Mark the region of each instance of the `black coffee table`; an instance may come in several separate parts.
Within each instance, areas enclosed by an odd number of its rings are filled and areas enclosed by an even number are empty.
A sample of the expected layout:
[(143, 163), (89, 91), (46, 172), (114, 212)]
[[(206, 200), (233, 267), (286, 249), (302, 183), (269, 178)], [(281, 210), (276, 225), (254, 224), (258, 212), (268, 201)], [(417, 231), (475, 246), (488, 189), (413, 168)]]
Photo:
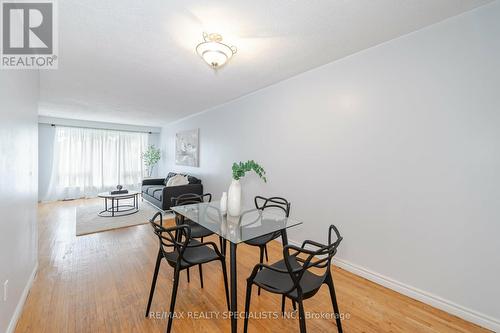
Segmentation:
[[(98, 194), (98, 197), (103, 198), (105, 202), (105, 209), (97, 214), (102, 217), (107, 217), (124, 216), (134, 214), (139, 211), (138, 203), (138, 199), (140, 193), (136, 191), (129, 191), (128, 193), (122, 194), (110, 194), (110, 192), (103, 192)], [(128, 200), (132, 199), (134, 201), (131, 203), (120, 204), (120, 200)], [(108, 200), (111, 200), (111, 208), (108, 204)]]

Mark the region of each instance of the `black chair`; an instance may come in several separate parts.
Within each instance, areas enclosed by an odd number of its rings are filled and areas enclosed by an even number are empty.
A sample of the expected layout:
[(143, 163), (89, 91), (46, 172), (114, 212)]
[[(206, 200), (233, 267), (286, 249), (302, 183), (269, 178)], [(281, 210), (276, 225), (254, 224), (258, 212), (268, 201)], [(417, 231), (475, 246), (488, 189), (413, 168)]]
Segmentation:
[[(162, 259), (165, 259), (170, 266), (174, 268), (174, 276), (169, 315), (166, 333), (169, 333), (171, 329), (179, 280), (180, 271), (196, 265), (201, 265), (216, 260), (220, 261), (222, 268), (226, 297), (227, 306), (229, 311), (229, 298), (227, 274), (225, 258), (218, 249), (215, 243), (211, 242), (202, 243), (196, 240), (191, 237), (191, 229), (189, 225), (178, 225), (167, 228), (163, 227), (162, 218), (162, 214), (158, 211), (149, 222), (152, 225), (154, 232), (159, 238), (159, 248), (148, 302), (146, 312), (146, 317), (148, 317), (153, 297), (160, 265)], [(159, 224), (155, 221), (159, 215)]]
[[(282, 210), (287, 218), (289, 217), (291, 204), (285, 199), (280, 197), (275, 197), (267, 198), (260, 196), (256, 196), (254, 199), (255, 207), (258, 209), (263, 210), (272, 208), (276, 208)], [(260, 250), (260, 258), (259, 263), (263, 264), (264, 254), (267, 262), (268, 260), (267, 243), (281, 236), (281, 230), (276, 232), (270, 233), (244, 242), (252, 246), (258, 246)], [(257, 292), (260, 296), (260, 287)], [(283, 244), (287, 243), (283, 239)], [(286, 233), (286, 229), (284, 232)]]
[[(341, 333), (342, 329), (340, 317), (331, 270), (331, 261), (342, 239), (339, 232), (335, 226), (329, 226), (328, 246), (309, 240), (304, 241), (301, 247), (290, 245), (286, 245), (283, 249), (284, 259), (272, 265), (266, 265), (261, 263), (255, 266), (250, 276), (247, 280), (247, 287), (245, 309), (244, 332), (246, 333), (248, 328), (248, 317), (250, 305), (252, 287), (254, 284), (272, 293), (278, 294), (282, 294), (282, 311), (284, 314), (285, 308), (285, 298), (290, 298), (293, 302), (297, 302), (299, 306), (300, 333), (306, 333), (305, 314), (303, 304), (303, 300), (313, 297), (324, 284), (328, 285), (337, 325), (338, 332)], [(336, 233), (336, 240), (332, 241), (332, 232)], [(323, 274), (315, 274), (318, 270), (323, 271)], [(306, 246), (314, 248), (308, 250)], [(315, 273), (311, 272), (313, 268)]]
[[(209, 192), (201, 195), (192, 193), (187, 193), (171, 199), (171, 206), (177, 206), (193, 204), (204, 202), (211, 202), (212, 196)], [(175, 220), (177, 225), (182, 224), (188, 224), (191, 228), (191, 238), (200, 238), (202, 243), (204, 238), (215, 233), (205, 228), (197, 223), (186, 218), (181, 215), (176, 213), (176, 218)]]
[[(175, 221), (176, 225), (188, 224), (191, 228), (191, 238), (198, 239), (203, 242), (204, 237), (206, 237), (214, 234), (215, 233), (197, 223), (191, 220), (184, 217), (183, 215), (175, 213)], [(211, 202), (212, 196), (210, 193), (201, 194), (201, 195), (193, 193), (187, 193), (171, 199), (171, 205), (172, 207), (199, 203), (204, 202)], [(199, 266), (199, 271), (201, 287), (203, 288), (203, 278), (202, 265)], [(222, 253), (225, 255), (224, 241), (220, 237), (220, 244)], [(187, 279), (190, 283), (190, 273), (189, 268), (186, 270), (187, 274)]]

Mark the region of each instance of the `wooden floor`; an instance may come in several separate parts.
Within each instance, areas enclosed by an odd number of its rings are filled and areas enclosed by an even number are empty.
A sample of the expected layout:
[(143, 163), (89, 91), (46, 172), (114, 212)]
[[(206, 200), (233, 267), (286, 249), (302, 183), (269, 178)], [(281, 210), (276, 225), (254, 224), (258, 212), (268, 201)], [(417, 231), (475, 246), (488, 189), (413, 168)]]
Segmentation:
[[(172, 282), (173, 270), (166, 265), (162, 266), (151, 311), (158, 311), (160, 318), (146, 319), (144, 315), (157, 249), (157, 243), (148, 224), (78, 237), (75, 236), (75, 206), (89, 204), (89, 199), (76, 201), (39, 204), (39, 270), (15, 332), (53, 333), (58, 332), (163, 332), (166, 326), (166, 320), (161, 318), (162, 311), (168, 311)], [(345, 332), (488, 332), (482, 328), (399, 294), (338, 268), (333, 271), (340, 309), (344, 315), (343, 326)], [(190, 284), (186, 280), (186, 272), (182, 273), (175, 311), (186, 317), (174, 319), (173, 332), (230, 332), (230, 321), (223, 318), (226, 307), (219, 263), (204, 264), (205, 288), (201, 290), (197, 270), (192, 271)], [(244, 303), (245, 280), (258, 258), (258, 249), (241, 244), (238, 250), (239, 290), (238, 297), (239, 311)], [(250, 319), (249, 332), (298, 332), (298, 319)], [(264, 292), (260, 297), (254, 292), (251, 311), (263, 314), (280, 310), (280, 297)], [(305, 301), (305, 310), (314, 315), (332, 312), (328, 291), (326, 286), (312, 299)], [(308, 332), (337, 332), (333, 319), (307, 319)], [(277, 260), (280, 255), (280, 243), (274, 243), (269, 247), (270, 261)], [(206, 318), (187, 318), (196, 314)], [(242, 333), (242, 320), (238, 328)], [(220, 311), (218, 320), (216, 311)]]

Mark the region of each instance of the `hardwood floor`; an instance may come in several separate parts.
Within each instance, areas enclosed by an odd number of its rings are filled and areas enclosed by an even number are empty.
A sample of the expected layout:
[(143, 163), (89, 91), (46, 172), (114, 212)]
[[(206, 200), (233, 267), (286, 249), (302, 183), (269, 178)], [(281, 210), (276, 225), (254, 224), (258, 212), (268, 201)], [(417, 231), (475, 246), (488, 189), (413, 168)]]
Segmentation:
[[(144, 315), (157, 249), (157, 242), (148, 224), (78, 237), (75, 236), (75, 206), (88, 204), (90, 200), (39, 204), (39, 270), (16, 329), (17, 333), (26, 332), (48, 333), (61, 332), (164, 332), (166, 325), (166, 318), (147, 319)], [(340, 269), (334, 268), (334, 277), (340, 309), (346, 317), (343, 321), (344, 332), (489, 332), (484, 329), (385, 288)], [(203, 266), (205, 288), (201, 290), (197, 270), (193, 269), (191, 273), (191, 282), (187, 284), (186, 273), (182, 273), (175, 310), (186, 317), (173, 320), (173, 332), (229, 332), (230, 322), (222, 317), (226, 307), (220, 265), (215, 262)], [(258, 249), (241, 244), (238, 250), (239, 290), (238, 299), (239, 311), (243, 310), (245, 287), (245, 280), (258, 258)], [(152, 308), (161, 318), (161, 312), (168, 311), (174, 269), (162, 264)], [(299, 332), (298, 319), (250, 319), (249, 332)], [(265, 292), (259, 297), (254, 289), (251, 312), (280, 311), (280, 297)], [(305, 310), (313, 314), (330, 313), (332, 309), (327, 288), (325, 285), (317, 296), (305, 302)], [(308, 318), (307, 323), (308, 332), (336, 332), (335, 320)], [(275, 242), (269, 246), (270, 262), (280, 258), (280, 244)], [(206, 318), (195, 319), (187, 317), (197, 310)], [(221, 318), (216, 318), (214, 311), (220, 311)], [(242, 332), (243, 320), (237, 328)], [(291, 305), (287, 301), (287, 309), (291, 312)]]

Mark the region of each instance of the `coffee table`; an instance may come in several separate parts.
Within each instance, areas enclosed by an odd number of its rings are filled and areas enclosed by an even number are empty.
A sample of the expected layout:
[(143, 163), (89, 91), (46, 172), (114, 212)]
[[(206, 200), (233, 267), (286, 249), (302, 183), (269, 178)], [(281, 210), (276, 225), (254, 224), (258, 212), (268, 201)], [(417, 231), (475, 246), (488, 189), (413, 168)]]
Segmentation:
[[(140, 193), (136, 191), (129, 191), (128, 193), (122, 194), (110, 194), (110, 192), (103, 192), (98, 194), (98, 197), (103, 198), (105, 203), (105, 209), (97, 214), (102, 217), (107, 217), (124, 216), (134, 214), (139, 211), (138, 202), (138, 197)], [(120, 204), (120, 200), (126, 200), (131, 198), (133, 201), (132, 203)], [(108, 200), (111, 200), (111, 208), (108, 204)]]

